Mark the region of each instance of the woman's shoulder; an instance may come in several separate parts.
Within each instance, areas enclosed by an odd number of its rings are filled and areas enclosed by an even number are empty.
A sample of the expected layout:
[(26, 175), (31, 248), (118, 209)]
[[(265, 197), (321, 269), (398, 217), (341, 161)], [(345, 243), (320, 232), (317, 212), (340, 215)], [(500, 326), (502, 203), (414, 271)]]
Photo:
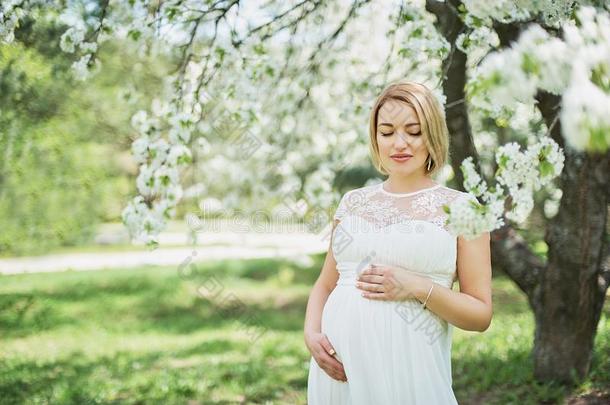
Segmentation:
[(381, 186), (381, 182), (377, 183), (374, 183), (366, 184), (360, 187), (350, 189), (344, 192), (342, 197), (354, 197), (360, 195), (370, 195), (370, 194), (375, 192)]
[[(341, 195), (341, 199), (348, 199), (352, 200), (374, 195), (381, 192), (382, 181), (379, 182), (375, 182), (363, 185), (363, 186), (347, 190)], [(448, 200), (453, 200), (460, 197), (477, 200), (477, 198), (471, 193), (449, 187), (441, 183), (437, 183), (439, 187), (434, 187), (436, 192), (440, 193)]]

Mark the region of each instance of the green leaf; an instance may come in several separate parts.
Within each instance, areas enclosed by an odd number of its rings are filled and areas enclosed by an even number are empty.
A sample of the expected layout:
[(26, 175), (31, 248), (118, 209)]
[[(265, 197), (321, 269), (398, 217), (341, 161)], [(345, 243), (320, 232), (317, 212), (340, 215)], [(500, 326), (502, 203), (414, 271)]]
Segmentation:
[(504, 117), (499, 117), (495, 120), (495, 124), (499, 127), (503, 128), (507, 128), (508, 126), (508, 120)]
[(547, 177), (551, 175), (554, 171), (553, 165), (549, 162), (546, 160), (544, 160), (540, 162), (540, 164), (539, 169), (541, 177)]
[(260, 44), (256, 44), (253, 48), (254, 52), (258, 55), (264, 55), (266, 52), (264, 45), (259, 43)]
[(596, 127), (598, 128), (592, 128), (588, 131), (590, 131), (590, 137), (589, 142), (588, 149), (594, 152), (605, 152), (608, 148), (608, 131), (610, 131), (610, 128)]
[(498, 165), (500, 169), (505, 169), (507, 164), (509, 160), (509, 157), (506, 155), (500, 155), (500, 157), (498, 161)]
[(593, 68), (591, 72), (591, 76), (590, 79), (592, 83), (593, 83), (607, 93), (610, 93), (610, 73), (608, 65), (600, 63)]
[(538, 75), (540, 71), (539, 66), (536, 60), (530, 55), (526, 53), (524, 53), (522, 59), (521, 68), (522, 68), (524, 72), (535, 75)]
[(140, 38), (141, 34), (142, 33), (138, 30), (132, 30), (134, 29), (130, 30), (129, 29), (128, 36), (129, 37), (135, 41), (136, 41)]

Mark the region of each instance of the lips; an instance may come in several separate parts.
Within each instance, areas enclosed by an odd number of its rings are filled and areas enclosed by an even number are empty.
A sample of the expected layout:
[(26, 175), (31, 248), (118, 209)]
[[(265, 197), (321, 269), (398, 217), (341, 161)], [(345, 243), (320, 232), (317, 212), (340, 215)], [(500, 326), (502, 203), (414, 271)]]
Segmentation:
[(413, 155), (405, 154), (393, 154), (395, 155), (391, 155), (391, 157), (394, 161), (399, 163), (408, 161), (412, 156)]

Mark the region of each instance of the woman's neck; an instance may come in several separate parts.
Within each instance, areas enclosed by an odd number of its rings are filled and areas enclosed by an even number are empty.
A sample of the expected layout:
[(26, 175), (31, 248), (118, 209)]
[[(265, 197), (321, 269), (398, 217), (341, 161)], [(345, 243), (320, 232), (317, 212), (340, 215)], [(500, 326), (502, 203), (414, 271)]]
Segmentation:
[(423, 189), (431, 187), (437, 184), (428, 176), (407, 177), (403, 177), (389, 176), (385, 181), (385, 187), (386, 191), (397, 193), (409, 193), (417, 191)]

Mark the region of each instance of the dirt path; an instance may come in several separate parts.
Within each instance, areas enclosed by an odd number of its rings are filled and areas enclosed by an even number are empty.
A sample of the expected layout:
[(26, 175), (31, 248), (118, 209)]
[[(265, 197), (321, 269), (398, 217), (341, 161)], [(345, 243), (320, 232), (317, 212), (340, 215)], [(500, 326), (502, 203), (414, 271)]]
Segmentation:
[(41, 256), (24, 257), (0, 259), (0, 274), (13, 274), (37, 272), (50, 272), (71, 270), (80, 271), (135, 267), (145, 265), (178, 265), (191, 256), (193, 261), (200, 261), (231, 258), (257, 258), (290, 257), (306, 255), (325, 251), (328, 247), (328, 241), (321, 235), (302, 233), (222, 233), (198, 234), (199, 243), (195, 246), (170, 247), (162, 242), (184, 237), (168, 234), (161, 238), (161, 247), (153, 250), (113, 251), (109, 248), (108, 252), (52, 254)]

